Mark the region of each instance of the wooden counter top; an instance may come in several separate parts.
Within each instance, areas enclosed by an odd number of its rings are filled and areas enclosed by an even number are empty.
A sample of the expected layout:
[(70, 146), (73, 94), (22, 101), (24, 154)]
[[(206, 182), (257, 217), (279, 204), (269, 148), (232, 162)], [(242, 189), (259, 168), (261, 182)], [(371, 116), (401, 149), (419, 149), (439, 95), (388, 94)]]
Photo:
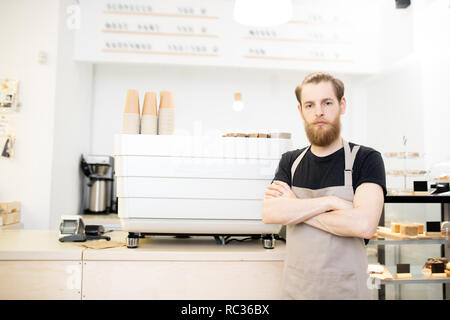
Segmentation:
[[(0, 230), (0, 260), (61, 260), (106, 261), (198, 261), (284, 261), (285, 243), (281, 241), (277, 241), (274, 249), (264, 249), (260, 240), (250, 240), (242, 242), (233, 241), (225, 245), (218, 245), (212, 236), (184, 238), (175, 238), (171, 236), (153, 236), (139, 239), (139, 247), (135, 249), (130, 249), (125, 246), (121, 247), (104, 249), (88, 249), (81, 246), (82, 243), (62, 243), (58, 241), (58, 230)], [(127, 232), (119, 231), (114, 231), (106, 234), (114, 241), (126, 243)]]
[(0, 260), (75, 260), (80, 261), (82, 258), (82, 253), (84, 249), (72, 243), (62, 243), (58, 241), (59, 237), (59, 232), (56, 230), (22, 230), (0, 230)]
[[(144, 260), (162, 260), (166, 261), (171, 260), (194, 261), (280, 261), (284, 260), (285, 245), (283, 241), (277, 241), (274, 249), (264, 249), (260, 240), (250, 240), (241, 242), (233, 241), (225, 245), (218, 245), (212, 236), (198, 236), (187, 238), (175, 238), (172, 236), (151, 236), (139, 240), (139, 247), (134, 249), (130, 249), (125, 246), (117, 248), (104, 249), (98, 250), (90, 249), (86, 249), (83, 254), (83, 260), (134, 260), (139, 261)], [(126, 243), (127, 232), (116, 231), (109, 234), (112, 240), (120, 242)]]

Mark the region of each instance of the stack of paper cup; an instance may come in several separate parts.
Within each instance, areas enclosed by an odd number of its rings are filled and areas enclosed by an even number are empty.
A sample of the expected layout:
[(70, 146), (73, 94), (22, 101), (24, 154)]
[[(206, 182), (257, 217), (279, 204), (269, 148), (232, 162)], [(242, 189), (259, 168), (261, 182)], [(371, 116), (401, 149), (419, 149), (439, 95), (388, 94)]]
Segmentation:
[(174, 128), (174, 109), (173, 96), (172, 92), (162, 91), (160, 94), (160, 103), (159, 107), (158, 126), (158, 135), (169, 135), (173, 134)]
[(141, 122), (141, 134), (158, 134), (158, 127), (157, 104), (157, 94), (153, 92), (146, 92), (145, 94)]
[(140, 113), (139, 98), (139, 94), (137, 90), (128, 90), (126, 100), (125, 109), (123, 118), (122, 133), (127, 134), (140, 134)]

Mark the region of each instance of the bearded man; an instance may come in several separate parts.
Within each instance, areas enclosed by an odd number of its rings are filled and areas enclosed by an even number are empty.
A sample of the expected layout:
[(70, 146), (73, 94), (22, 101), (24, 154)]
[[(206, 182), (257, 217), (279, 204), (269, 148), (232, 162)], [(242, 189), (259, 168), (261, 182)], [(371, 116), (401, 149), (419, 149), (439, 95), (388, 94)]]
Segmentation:
[(273, 181), (266, 191), (263, 206), (262, 216), (264, 223), (287, 225), (286, 240), (286, 252), (283, 277), (282, 296), (286, 299), (371, 299), (367, 270), (368, 264), (365, 246), (376, 231), (382, 211), (386, 189), (384, 164), (380, 153), (374, 149), (345, 141), (340, 134), (340, 116), (346, 112), (346, 100), (344, 96), (344, 84), (333, 76), (325, 73), (314, 73), (307, 76), (295, 90), (299, 110), (310, 146), (283, 154)]

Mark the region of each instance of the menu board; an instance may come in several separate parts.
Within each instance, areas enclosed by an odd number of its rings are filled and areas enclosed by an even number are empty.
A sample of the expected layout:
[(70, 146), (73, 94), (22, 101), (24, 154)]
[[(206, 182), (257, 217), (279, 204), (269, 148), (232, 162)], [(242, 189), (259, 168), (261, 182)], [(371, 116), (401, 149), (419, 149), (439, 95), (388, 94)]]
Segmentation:
[(241, 25), (233, 20), (234, 0), (79, 0), (79, 23), (75, 31), (75, 59), (79, 61), (88, 61), (96, 63), (110, 62), (223, 66), (287, 69), (296, 70), (321, 69), (357, 73), (371, 73), (377, 70), (379, 63), (376, 55), (379, 51), (379, 19), (376, 4), (368, 0), (293, 0), (293, 17), (288, 23), (273, 27), (250, 27)]

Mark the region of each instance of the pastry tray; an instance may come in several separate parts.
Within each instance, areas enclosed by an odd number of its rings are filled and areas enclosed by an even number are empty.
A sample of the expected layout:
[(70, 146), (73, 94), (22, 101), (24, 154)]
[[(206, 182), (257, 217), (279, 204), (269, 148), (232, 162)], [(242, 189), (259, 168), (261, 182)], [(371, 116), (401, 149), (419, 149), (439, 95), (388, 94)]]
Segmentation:
[(378, 227), (377, 230), (377, 234), (378, 238), (382, 237), (397, 240), (443, 240), (447, 239), (443, 236), (428, 236), (424, 234), (420, 234), (416, 236), (411, 236), (405, 235), (398, 233), (392, 233), (390, 228), (384, 227)]

